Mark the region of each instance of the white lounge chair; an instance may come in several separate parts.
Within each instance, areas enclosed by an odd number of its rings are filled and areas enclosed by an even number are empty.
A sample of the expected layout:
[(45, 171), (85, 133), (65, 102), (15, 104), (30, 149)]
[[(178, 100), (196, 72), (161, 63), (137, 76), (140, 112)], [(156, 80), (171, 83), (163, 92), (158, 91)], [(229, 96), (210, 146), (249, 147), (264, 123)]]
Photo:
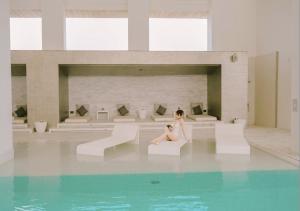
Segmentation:
[(250, 154), (250, 147), (247, 141), (244, 136), (244, 125), (242, 124), (221, 123), (217, 123), (215, 126), (216, 149), (216, 153), (219, 154), (246, 154), (246, 155)]
[(121, 125), (116, 125), (113, 130), (112, 135), (109, 137), (82, 144), (78, 145), (77, 148), (77, 154), (87, 155), (98, 156), (104, 156), (104, 150), (108, 148), (112, 147), (125, 143), (130, 142), (138, 144), (139, 142), (139, 129), (137, 125), (131, 124), (119, 124)]
[[(150, 144), (148, 147), (148, 154), (151, 155), (171, 155), (180, 156), (180, 152), (182, 147), (187, 143), (187, 140), (183, 137), (182, 133), (178, 141), (170, 141), (164, 140), (162, 141), (158, 144)], [(192, 125), (186, 125), (185, 127), (187, 135), (189, 140), (192, 141)]]

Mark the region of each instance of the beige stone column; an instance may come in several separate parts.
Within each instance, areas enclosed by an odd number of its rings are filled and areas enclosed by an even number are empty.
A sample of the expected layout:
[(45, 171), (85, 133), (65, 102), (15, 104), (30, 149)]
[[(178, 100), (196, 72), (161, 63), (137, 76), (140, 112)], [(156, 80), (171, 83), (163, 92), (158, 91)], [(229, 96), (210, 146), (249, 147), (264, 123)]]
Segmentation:
[(11, 77), (10, 51), (10, 30), (9, 15), (10, 17), (9, 10), (9, 6), (10, 0), (2, 0), (0, 3), (0, 94), (1, 98), (0, 121), (0, 164), (13, 158), (14, 153), (13, 150), (12, 124), (12, 100)]
[(148, 51), (149, 49), (149, 1), (147, 0), (128, 0), (128, 49), (131, 51)]
[(65, 48), (65, 14), (64, 1), (62, 0), (42, 0), (42, 46), (43, 50), (64, 50)]
[(48, 122), (48, 127), (55, 127), (59, 121), (59, 87), (58, 80), (59, 82), (58, 73), (58, 64), (53, 60), (51, 52), (43, 52), (41, 53), (36, 53), (30, 60), (27, 64), (27, 82), (28, 122), (31, 126), (34, 126), (34, 122), (42, 120)]

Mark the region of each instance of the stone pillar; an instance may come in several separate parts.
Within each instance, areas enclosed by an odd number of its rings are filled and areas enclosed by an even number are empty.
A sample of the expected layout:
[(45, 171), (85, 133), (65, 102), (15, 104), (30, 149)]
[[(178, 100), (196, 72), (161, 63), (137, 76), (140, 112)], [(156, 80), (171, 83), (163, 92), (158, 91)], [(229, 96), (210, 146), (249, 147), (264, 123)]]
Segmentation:
[(43, 50), (65, 50), (65, 11), (64, 4), (63, 0), (42, 0), (42, 46)]
[(149, 49), (149, 1), (147, 0), (129, 0), (128, 3), (128, 49), (131, 51), (148, 51)]
[(28, 117), (28, 122), (30, 126), (34, 126), (34, 122), (39, 121), (47, 121), (48, 125), (48, 128), (52, 127), (56, 127), (59, 120), (59, 83), (58, 66), (59, 66), (55, 60), (57, 57), (53, 56), (56, 54), (51, 51), (43, 51), (42, 53), (34, 52), (32, 59), (28, 62), (26, 67), (27, 75), (27, 107), (29, 116)]
[(2, 0), (0, 3), (0, 47), (0, 94), (1, 98), (0, 121), (0, 135), (1, 133), (0, 142), (0, 164), (13, 158), (14, 153), (13, 152), (12, 122), (12, 100), (11, 77), (10, 50), (10, 27), (9, 16), (10, 18), (9, 8), (10, 0)]

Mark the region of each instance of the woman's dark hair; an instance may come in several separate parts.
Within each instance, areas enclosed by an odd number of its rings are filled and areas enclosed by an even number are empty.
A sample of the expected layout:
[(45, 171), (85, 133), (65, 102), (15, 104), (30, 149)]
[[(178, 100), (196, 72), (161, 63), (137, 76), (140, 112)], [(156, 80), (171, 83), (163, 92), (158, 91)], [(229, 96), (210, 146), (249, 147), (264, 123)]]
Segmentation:
[(177, 115), (179, 116), (183, 116), (184, 115), (184, 111), (180, 109), (179, 108), (176, 112)]

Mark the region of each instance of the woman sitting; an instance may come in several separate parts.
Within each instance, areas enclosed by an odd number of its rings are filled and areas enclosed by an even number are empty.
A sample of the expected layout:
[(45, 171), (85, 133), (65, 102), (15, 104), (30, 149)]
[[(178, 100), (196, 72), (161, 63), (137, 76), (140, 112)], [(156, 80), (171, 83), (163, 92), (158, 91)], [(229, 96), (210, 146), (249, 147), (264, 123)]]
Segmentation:
[(159, 144), (160, 142), (164, 140), (171, 141), (176, 141), (180, 138), (181, 134), (183, 135), (186, 140), (188, 140), (186, 134), (185, 125), (183, 117), (184, 115), (184, 111), (180, 109), (178, 109), (175, 114), (175, 121), (174, 123), (170, 125), (166, 125), (165, 130), (164, 128), (164, 133), (158, 137), (152, 140), (151, 143), (155, 144)]

